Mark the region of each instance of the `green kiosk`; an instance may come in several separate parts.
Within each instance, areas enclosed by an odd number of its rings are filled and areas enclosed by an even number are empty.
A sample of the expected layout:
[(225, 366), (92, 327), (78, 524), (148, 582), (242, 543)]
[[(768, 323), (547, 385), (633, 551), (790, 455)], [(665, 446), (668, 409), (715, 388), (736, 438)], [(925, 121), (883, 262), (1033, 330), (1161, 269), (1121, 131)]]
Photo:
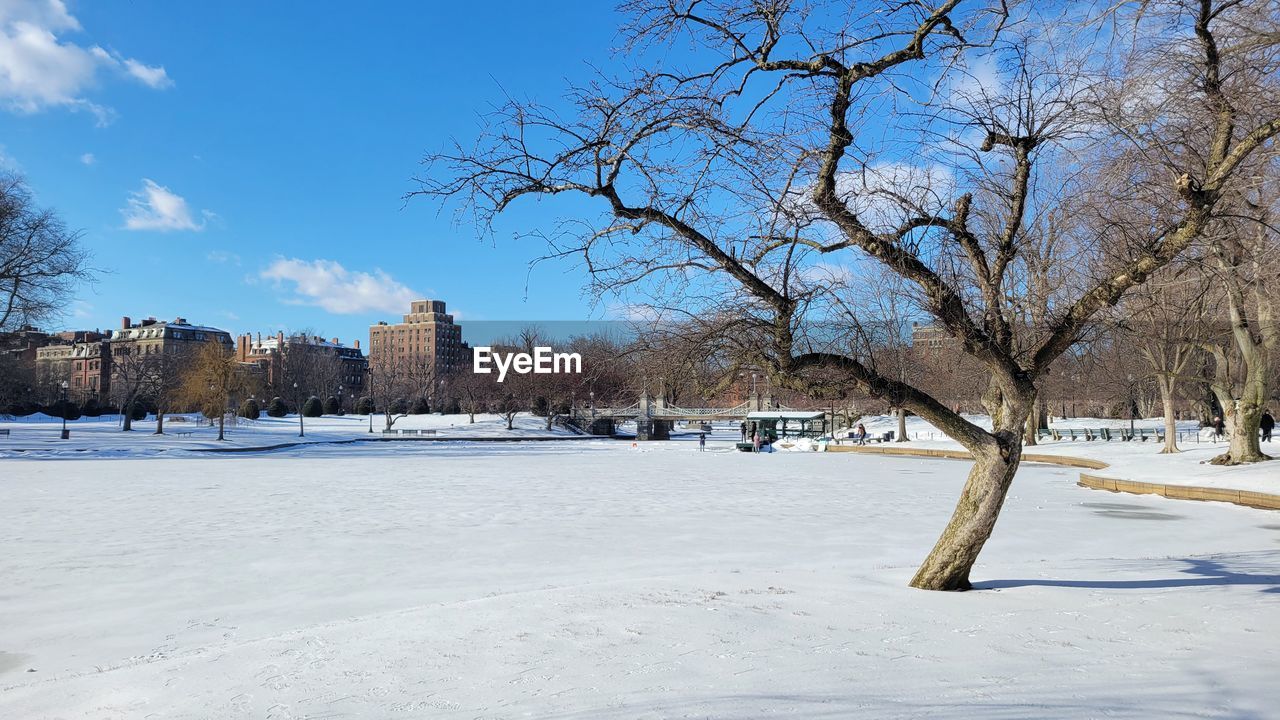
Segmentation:
[(753, 439), (756, 433), (760, 434), (762, 445), (771, 444), (779, 439), (805, 437), (816, 438), (826, 435), (827, 431), (826, 413), (822, 411), (760, 411), (748, 413), (746, 420), (748, 433), (746, 441), (737, 443), (737, 449), (747, 452), (754, 450)]

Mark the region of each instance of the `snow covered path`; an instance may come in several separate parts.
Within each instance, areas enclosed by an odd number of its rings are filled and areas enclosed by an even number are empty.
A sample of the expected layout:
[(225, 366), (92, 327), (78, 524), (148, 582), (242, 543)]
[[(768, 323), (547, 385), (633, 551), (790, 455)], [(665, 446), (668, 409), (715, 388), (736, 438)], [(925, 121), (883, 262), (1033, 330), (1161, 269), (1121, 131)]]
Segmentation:
[(687, 441), (640, 446), (617, 442), (309, 447), (264, 456), (98, 460), (0, 460), (0, 718), (421, 718), (914, 717), (1276, 717), (1280, 703), (1280, 514), (1241, 507), (1099, 493), (1078, 488), (1071, 468), (1025, 467), (974, 578), (986, 591), (955, 595), (912, 591), (905, 584), (950, 514), (966, 464), (845, 454), (740, 454), (718, 440), (703, 454)]

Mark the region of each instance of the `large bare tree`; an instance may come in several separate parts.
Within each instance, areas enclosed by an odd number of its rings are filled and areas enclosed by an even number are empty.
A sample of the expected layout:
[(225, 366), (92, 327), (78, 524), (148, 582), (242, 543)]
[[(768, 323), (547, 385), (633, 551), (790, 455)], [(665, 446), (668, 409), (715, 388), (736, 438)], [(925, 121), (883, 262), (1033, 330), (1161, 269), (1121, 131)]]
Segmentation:
[[(498, 112), (483, 138), (432, 158), (420, 194), (458, 199), (485, 222), (523, 198), (571, 194), (595, 198), (605, 213), (594, 231), (554, 237), (551, 254), (580, 255), (601, 290), (657, 284), (705, 300), (704, 318), (718, 322), (780, 383), (804, 389), (813, 373), (838, 372), (865, 391), (924, 417), (971, 452), (975, 461), (952, 517), (911, 584), (935, 590), (968, 590), (970, 570), (992, 531), (1021, 458), (1023, 432), (1037, 394), (1036, 384), (1104, 311), (1179, 255), (1215, 221), (1220, 199), (1234, 187), (1250, 160), (1280, 133), (1280, 113), (1269, 103), (1280, 24), (1273, 5), (1221, 1), (1142, 3), (1108, 13), (1109, 32), (1066, 33), (1072, 23), (1100, 23), (1075, 4), (1043, 18), (1032, 5), (958, 0), (833, 3), (639, 0), (627, 3), (629, 52), (650, 64), (571, 89), (566, 109), (512, 100)], [(912, 302), (991, 374), (983, 401), (994, 426), (981, 428), (915, 385), (883, 372), (860, 349), (831, 342), (822, 330), (836, 317), (829, 291), (804, 270), (832, 261), (878, 265), (904, 280)], [(1037, 324), (1018, 333), (1027, 299), (1027, 245), (1042, 241), (1029, 222), (1063, 208), (1069, 224), (1058, 232), (1074, 281), (1059, 285)], [(1147, 219), (1144, 231), (1121, 244), (1112, 239), (1116, 205)], [(984, 58), (999, 69), (991, 78), (972, 70)], [(657, 62), (663, 51), (678, 53), (678, 61)]]
[(22, 179), (11, 174), (0, 174), (0, 331), (57, 317), (65, 312), (76, 286), (88, 279), (87, 256), (80, 243), (80, 233), (69, 230), (53, 211), (38, 207)]

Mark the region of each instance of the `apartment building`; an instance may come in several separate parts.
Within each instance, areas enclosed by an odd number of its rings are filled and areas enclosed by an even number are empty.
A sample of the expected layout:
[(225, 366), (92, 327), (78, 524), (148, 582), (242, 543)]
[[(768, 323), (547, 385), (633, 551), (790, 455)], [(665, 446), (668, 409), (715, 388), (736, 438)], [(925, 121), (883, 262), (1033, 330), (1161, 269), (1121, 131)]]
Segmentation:
[(370, 327), (369, 363), (398, 362), (427, 369), (439, 377), (470, 362), (470, 347), (461, 340), (461, 328), (446, 311), (446, 302), (438, 300), (418, 300), (411, 302), (409, 313), (402, 317), (402, 322), (394, 324), (380, 322)]

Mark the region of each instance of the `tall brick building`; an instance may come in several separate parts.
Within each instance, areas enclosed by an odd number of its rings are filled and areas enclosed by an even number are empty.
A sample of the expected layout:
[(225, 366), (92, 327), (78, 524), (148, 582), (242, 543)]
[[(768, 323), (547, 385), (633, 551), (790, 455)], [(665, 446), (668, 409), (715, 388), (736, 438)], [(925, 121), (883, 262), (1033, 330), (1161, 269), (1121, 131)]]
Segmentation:
[(438, 376), (460, 367), (470, 361), (470, 348), (461, 340), (461, 328), (446, 311), (446, 302), (437, 300), (418, 300), (411, 303), (410, 312), (403, 316), (403, 322), (395, 324), (381, 322), (370, 327), (369, 362), (373, 364), (394, 361), (427, 368)]

